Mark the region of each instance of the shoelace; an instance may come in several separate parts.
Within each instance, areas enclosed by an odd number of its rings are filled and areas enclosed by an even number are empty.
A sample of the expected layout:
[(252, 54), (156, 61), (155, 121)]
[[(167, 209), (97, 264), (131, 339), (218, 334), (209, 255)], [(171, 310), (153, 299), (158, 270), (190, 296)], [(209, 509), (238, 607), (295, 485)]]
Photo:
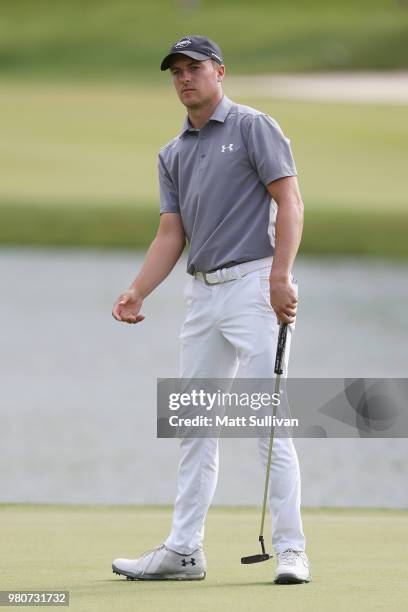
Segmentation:
[(165, 546), (166, 545), (162, 544), (152, 549), (150, 549), (142, 553), (139, 557), (140, 559), (146, 556), (151, 553), (159, 550), (165, 547)]
[(289, 549), (279, 554), (279, 561), (281, 561), (282, 560), (285, 564), (290, 565), (295, 565), (297, 562), (298, 558), (302, 556), (302, 552), (291, 550), (293, 549)]
[[(152, 553), (156, 552), (166, 547), (164, 546), (166, 545), (162, 544), (157, 547), (153, 549), (151, 549), (145, 552), (140, 555), (139, 559), (141, 559), (147, 556)], [(141, 574), (144, 574), (149, 567), (153, 560), (155, 555), (153, 555), (152, 558), (146, 567), (142, 570)]]

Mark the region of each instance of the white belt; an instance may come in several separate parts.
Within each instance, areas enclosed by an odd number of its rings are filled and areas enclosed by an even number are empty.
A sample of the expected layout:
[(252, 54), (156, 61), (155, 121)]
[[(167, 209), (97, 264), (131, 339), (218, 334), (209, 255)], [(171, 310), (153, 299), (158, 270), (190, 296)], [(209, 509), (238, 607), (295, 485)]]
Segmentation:
[(252, 271), (272, 266), (273, 256), (242, 263), (228, 268), (221, 268), (212, 272), (195, 272), (194, 276), (198, 280), (205, 282), (208, 285), (214, 285), (238, 279)]

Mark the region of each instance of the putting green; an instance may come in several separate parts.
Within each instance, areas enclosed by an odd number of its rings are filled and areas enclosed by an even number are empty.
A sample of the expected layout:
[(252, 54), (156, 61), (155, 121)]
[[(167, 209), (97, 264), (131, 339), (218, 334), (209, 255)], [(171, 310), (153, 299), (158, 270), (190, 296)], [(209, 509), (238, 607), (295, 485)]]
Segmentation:
[(104, 507), (1, 505), (0, 510), (0, 535), (2, 546), (1, 590), (69, 590), (71, 610), (104, 612), (133, 610), (146, 612), (191, 610), (216, 612), (226, 610), (250, 612), (271, 609), (300, 612), (404, 610), (408, 599), (408, 582), (406, 578), (406, 545), (408, 533), (408, 512), (380, 510), (303, 510), (304, 522), (312, 568), (313, 582), (307, 585), (277, 586), (272, 584), (274, 560), (251, 566), (241, 566), (240, 556), (258, 552), (257, 533), (260, 510), (244, 508), (215, 508), (210, 511), (207, 522), (205, 547), (208, 563), (208, 573), (205, 581), (184, 583), (166, 582), (145, 583), (125, 580), (110, 572), (111, 559), (120, 556), (134, 556), (161, 542), (167, 535), (171, 519), (171, 509), (163, 507)]

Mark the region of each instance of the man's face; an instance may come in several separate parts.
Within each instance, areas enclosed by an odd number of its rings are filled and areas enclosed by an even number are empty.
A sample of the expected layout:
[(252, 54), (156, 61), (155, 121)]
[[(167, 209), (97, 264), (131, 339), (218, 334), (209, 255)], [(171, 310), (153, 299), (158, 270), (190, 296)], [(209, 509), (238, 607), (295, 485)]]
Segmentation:
[(175, 88), (181, 102), (188, 108), (198, 108), (206, 105), (219, 95), (220, 87), (220, 83), (224, 75), (224, 66), (219, 66), (210, 60), (198, 61), (182, 55), (176, 55), (172, 63), (170, 68)]

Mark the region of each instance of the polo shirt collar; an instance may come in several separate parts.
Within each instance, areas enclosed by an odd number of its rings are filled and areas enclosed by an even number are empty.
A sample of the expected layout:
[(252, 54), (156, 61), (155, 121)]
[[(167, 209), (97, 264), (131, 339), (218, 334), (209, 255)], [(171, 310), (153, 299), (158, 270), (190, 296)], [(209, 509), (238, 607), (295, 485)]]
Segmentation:
[[(223, 95), (213, 114), (209, 119), (207, 123), (211, 121), (216, 121), (224, 124), (226, 118), (231, 110), (233, 103), (227, 96)], [(192, 127), (189, 121), (188, 116), (185, 118), (180, 136), (184, 134), (188, 131), (198, 131), (197, 129)]]
[(223, 123), (225, 122), (225, 120), (229, 113), (233, 104), (233, 102), (224, 95), (223, 96), (215, 110), (213, 114), (208, 121), (217, 121)]

